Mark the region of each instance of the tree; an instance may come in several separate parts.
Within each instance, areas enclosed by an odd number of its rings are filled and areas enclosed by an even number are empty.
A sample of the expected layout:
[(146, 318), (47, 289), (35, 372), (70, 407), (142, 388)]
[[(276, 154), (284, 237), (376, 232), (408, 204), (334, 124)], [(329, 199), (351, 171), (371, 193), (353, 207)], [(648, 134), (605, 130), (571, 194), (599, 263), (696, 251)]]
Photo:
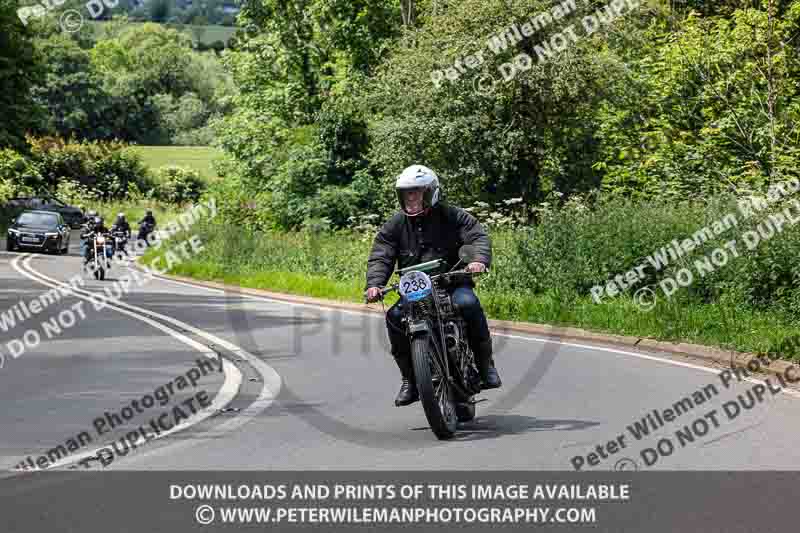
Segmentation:
[(35, 40), (36, 51), (44, 58), (45, 79), (30, 90), (35, 98), (47, 111), (47, 131), (66, 138), (74, 136), (80, 139), (111, 139), (115, 137), (112, 98), (103, 88), (102, 80), (93, 69), (89, 53), (79, 47), (74, 40), (62, 33), (54, 33), (48, 37)]
[[(599, 181), (599, 174), (591, 168), (596, 147), (593, 112), (605, 96), (599, 89), (621, 70), (614, 56), (602, 52), (606, 46), (605, 38), (599, 35), (569, 43), (562, 51), (547, 55), (534, 47), (546, 42), (567, 24), (586, 14), (584, 6), (568, 20), (544, 27), (517, 44), (504, 42), (491, 52), (489, 38), (516, 21), (528, 20), (532, 13), (540, 13), (552, 7), (552, 3), (540, 1), (468, 0), (449, 6), (437, 16), (425, 16), (426, 23), (415, 32), (415, 41), (401, 43), (372, 84), (365, 105), (372, 112), (370, 161), (377, 176), (386, 176), (382, 193), (374, 195), (390, 199), (391, 178), (412, 161), (424, 161), (442, 174), (450, 198), (463, 203), (486, 197), (521, 197), (527, 203), (539, 201), (552, 190), (567, 193), (593, 188)], [(453, 66), (480, 51), (483, 60), (460, 73)]]
[(0, 147), (10, 147), (20, 150), (26, 150), (25, 133), (40, 127), (43, 116), (41, 108), (37, 105), (31, 93), (31, 88), (42, 81), (44, 74), (41, 58), (37, 54), (33, 43), (34, 29), (30, 26), (24, 26), (17, 15), (18, 2), (11, 0), (0, 0), (0, 108), (3, 116), (0, 122)]

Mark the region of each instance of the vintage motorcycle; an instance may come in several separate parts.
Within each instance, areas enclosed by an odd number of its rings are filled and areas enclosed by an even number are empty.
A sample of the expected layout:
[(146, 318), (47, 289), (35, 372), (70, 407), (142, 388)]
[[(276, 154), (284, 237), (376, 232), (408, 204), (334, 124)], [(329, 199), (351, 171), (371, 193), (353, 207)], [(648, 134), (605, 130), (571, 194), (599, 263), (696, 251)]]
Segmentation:
[(458, 422), (471, 421), (475, 416), (475, 395), (481, 391), (481, 381), (474, 354), (469, 347), (465, 322), (453, 305), (447, 289), (448, 284), (460, 277), (476, 275), (464, 270), (453, 270), (462, 263), (467, 264), (474, 255), (474, 247), (465, 244), (459, 251), (459, 262), (448, 272), (428, 275), (443, 270), (446, 261), (439, 259), (398, 270), (399, 283), (381, 289), (381, 297), (393, 291), (398, 291), (402, 302), (403, 317), (402, 322), (410, 341), (415, 381), (426, 417), (434, 434), (440, 439), (448, 439), (454, 436)]

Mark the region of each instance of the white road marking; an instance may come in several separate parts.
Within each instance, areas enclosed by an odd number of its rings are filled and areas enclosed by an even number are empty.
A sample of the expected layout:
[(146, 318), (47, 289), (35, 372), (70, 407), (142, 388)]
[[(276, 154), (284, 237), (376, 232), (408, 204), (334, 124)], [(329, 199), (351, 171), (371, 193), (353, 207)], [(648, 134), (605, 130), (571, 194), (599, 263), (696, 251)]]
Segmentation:
[[(245, 359), (264, 377), (264, 385), (258, 398), (246, 410), (239, 412), (237, 418), (220, 425), (218, 429), (231, 430), (247, 422), (270, 405), (279, 392), (281, 384), (280, 376), (261, 360), (225, 340), (170, 317), (118, 301), (109, 300), (106, 307), (146, 323), (174, 337), (209, 357), (216, 359), (218, 354), (209, 351), (207, 346), (199, 343), (187, 336), (141, 314), (159, 318), (233, 352)], [(155, 437), (161, 438), (199, 423), (226, 406), (232, 401), (241, 387), (242, 375), (238, 368), (226, 359), (223, 359), (225, 381), (209, 407), (201, 411), (189, 421), (181, 423)], [(53, 288), (63, 288), (65, 292), (83, 300), (91, 302), (95, 293), (72, 287), (68, 284), (49, 277), (35, 270), (30, 263), (34, 256), (30, 255), (21, 255), (12, 260), (12, 267), (19, 273), (32, 280)], [(67, 457), (49, 466), (53, 468), (68, 465), (98, 454), (102, 448)], [(156, 451), (141, 453), (134, 457), (147, 456)], [(24, 258), (23, 269), (19, 265), (19, 261)], [(177, 447), (170, 444), (169, 449), (173, 450)]]
[[(493, 331), (492, 335), (527, 341), (545, 343), (554, 343), (575, 348), (612, 353), (660, 363), (692, 369), (708, 373), (719, 374), (721, 370), (695, 364), (672, 360), (667, 358), (608, 347), (583, 344), (549, 338), (544, 338)], [(307, 307), (317, 310), (331, 313), (336, 312), (361, 316), (367, 315), (376, 318), (384, 319), (383, 314), (370, 313), (365, 311), (349, 310), (316, 306), (312, 304), (293, 302), (262, 296), (244, 293), (235, 293), (236, 296), (290, 306)], [(154, 276), (158, 279), (172, 283), (195, 288), (203, 289), (217, 293), (228, 293), (224, 290), (175, 280), (160, 276)], [(783, 387), (782, 392), (790, 396), (800, 399), (800, 391)], [(757, 384), (768, 385), (765, 381), (747, 377), (742, 380)]]

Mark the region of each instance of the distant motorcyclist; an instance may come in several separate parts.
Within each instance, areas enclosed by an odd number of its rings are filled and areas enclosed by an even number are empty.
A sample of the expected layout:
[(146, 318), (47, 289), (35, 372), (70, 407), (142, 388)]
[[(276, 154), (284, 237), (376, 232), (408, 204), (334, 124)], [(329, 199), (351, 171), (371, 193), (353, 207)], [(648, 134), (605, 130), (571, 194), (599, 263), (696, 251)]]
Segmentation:
[(91, 227), (87, 228), (87, 231), (81, 234), (80, 238), (85, 240), (86, 245), (84, 251), (84, 258), (88, 260), (92, 248), (89, 241), (96, 235), (108, 236), (110, 232), (108, 228), (104, 224), (103, 217), (97, 216), (93, 218)]
[(147, 239), (148, 235), (154, 231), (156, 227), (157, 223), (152, 211), (153, 210), (147, 210), (145, 215), (143, 219), (139, 221), (139, 232), (137, 237), (139, 240), (143, 240), (147, 243), (147, 247), (151, 245)]
[[(474, 245), (478, 254), (465, 268), (471, 272), (485, 271), (491, 263), (491, 243), (489, 237), (477, 220), (463, 209), (440, 202), (440, 189), (438, 177), (431, 169), (421, 165), (414, 165), (405, 169), (397, 179), (395, 187), (401, 210), (385, 223), (375, 238), (372, 250), (368, 260), (366, 289), (367, 299), (373, 301), (380, 297), (380, 288), (386, 285), (397, 262), (400, 269), (436, 259), (444, 259), (451, 266), (458, 262), (458, 249), (465, 244)], [(492, 342), (486, 318), (479, 301), (473, 290), (474, 282), (470, 279), (450, 289), (452, 303), (459, 308), (467, 326), (470, 347), (475, 355), (482, 381), (482, 389), (499, 388), (501, 383), (492, 355)], [(402, 315), (401, 302), (399, 301), (388, 310), (386, 318), (392, 354), (402, 375), (402, 384), (395, 401), (396, 406), (408, 405), (419, 398), (414, 378), (410, 344), (401, 324)]]
[[(91, 231), (94, 226), (94, 219), (100, 215), (94, 210), (90, 210), (86, 215), (86, 227), (87, 231)], [(86, 256), (87, 242), (82, 235), (81, 237), (81, 255)]]
[(131, 230), (129, 222), (128, 222), (124, 213), (120, 212), (117, 216), (116, 220), (114, 224), (111, 229), (112, 236), (113, 235), (118, 232), (122, 232), (124, 235), (124, 240), (121, 251), (128, 255), (128, 253), (125, 247), (125, 243), (130, 239), (131, 235)]
[(145, 215), (141, 221), (139, 221), (139, 224), (147, 224), (152, 226), (155, 227), (157, 223), (152, 211), (153, 210), (147, 210)]
[(128, 222), (124, 213), (119, 213), (114, 224), (111, 229), (112, 232), (119, 231), (125, 232), (127, 238), (130, 238), (131, 234), (131, 230), (129, 222)]
[(91, 228), (94, 224), (94, 219), (99, 216), (98, 212), (94, 210), (90, 210), (87, 214), (86, 216), (86, 220), (87, 228)]

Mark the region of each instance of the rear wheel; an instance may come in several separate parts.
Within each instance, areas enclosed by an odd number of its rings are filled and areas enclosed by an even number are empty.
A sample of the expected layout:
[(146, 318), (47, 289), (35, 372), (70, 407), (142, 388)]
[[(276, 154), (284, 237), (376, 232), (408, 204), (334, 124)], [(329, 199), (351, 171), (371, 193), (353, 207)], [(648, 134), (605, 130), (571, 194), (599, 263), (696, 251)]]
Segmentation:
[(422, 405), (431, 428), (435, 435), (441, 440), (449, 439), (454, 436), (457, 423), (457, 418), (450, 385), (433, 356), (434, 347), (429, 336), (425, 335), (412, 340), (412, 356), (416, 383)]

